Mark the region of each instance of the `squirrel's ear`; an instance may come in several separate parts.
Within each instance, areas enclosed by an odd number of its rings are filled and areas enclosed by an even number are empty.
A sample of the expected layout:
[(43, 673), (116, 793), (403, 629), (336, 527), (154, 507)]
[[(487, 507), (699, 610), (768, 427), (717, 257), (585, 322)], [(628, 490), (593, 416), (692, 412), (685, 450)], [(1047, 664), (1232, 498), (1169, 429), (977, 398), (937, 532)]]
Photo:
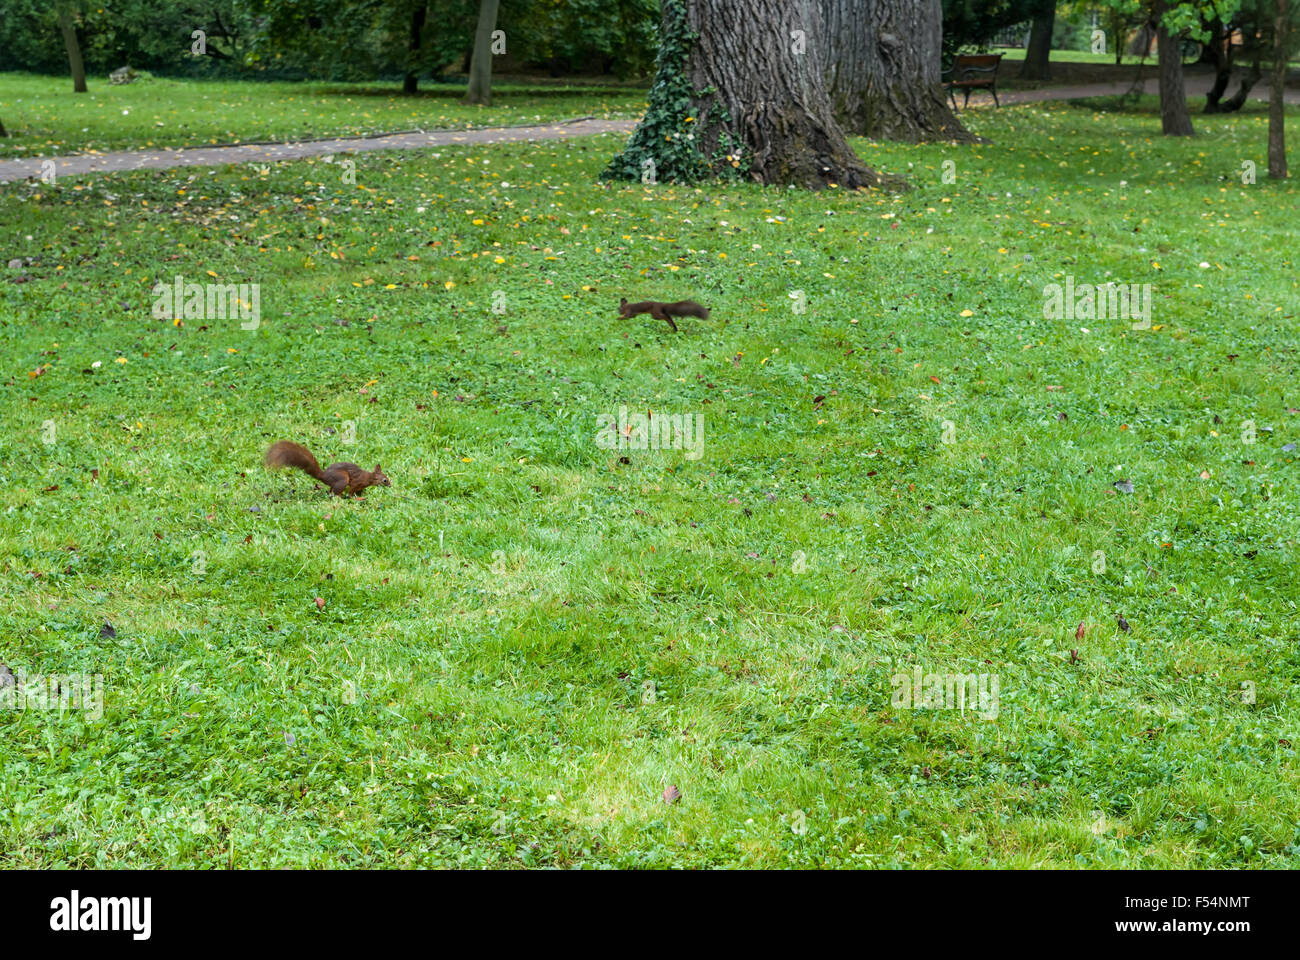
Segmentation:
[(374, 471), (376, 473), (382, 473), (382, 469), (380, 465), (378, 464), (377, 464)]
[(627, 299), (624, 297), (620, 299), (620, 306), (624, 306), (628, 303)]

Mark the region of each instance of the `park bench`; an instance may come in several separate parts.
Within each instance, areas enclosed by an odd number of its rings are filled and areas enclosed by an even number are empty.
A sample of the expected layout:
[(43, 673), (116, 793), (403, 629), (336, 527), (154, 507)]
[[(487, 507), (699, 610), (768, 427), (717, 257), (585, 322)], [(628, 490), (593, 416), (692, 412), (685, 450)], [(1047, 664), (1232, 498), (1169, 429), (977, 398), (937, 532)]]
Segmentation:
[(971, 91), (975, 89), (989, 89), (994, 98), (996, 106), (1000, 107), (996, 91), (996, 76), (1002, 54), (981, 54), (979, 55), (958, 55), (953, 62), (950, 79), (944, 83), (955, 110), (956, 106), (955, 90), (960, 87), (964, 92), (963, 109), (968, 104)]

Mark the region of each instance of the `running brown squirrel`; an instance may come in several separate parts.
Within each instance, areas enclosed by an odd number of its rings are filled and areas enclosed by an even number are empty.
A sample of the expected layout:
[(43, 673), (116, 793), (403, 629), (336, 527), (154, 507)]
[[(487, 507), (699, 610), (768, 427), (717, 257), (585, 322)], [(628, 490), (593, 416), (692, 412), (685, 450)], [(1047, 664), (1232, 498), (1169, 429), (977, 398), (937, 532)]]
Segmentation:
[(645, 313), (650, 313), (653, 318), (667, 321), (673, 332), (679, 331), (672, 316), (691, 316), (706, 320), (709, 316), (710, 310), (694, 301), (688, 300), (669, 303), (653, 301), (644, 301), (636, 303), (630, 303), (622, 297), (619, 308), (620, 317), (626, 319)]
[(390, 481), (378, 463), (373, 471), (368, 471), (351, 462), (335, 462), (322, 471), (316, 459), (306, 447), (290, 441), (279, 441), (269, 446), (264, 458), (264, 464), (270, 468), (289, 467), (299, 469), (328, 486), (332, 493), (341, 497), (350, 494), (360, 495), (367, 487), (378, 485), (391, 486)]

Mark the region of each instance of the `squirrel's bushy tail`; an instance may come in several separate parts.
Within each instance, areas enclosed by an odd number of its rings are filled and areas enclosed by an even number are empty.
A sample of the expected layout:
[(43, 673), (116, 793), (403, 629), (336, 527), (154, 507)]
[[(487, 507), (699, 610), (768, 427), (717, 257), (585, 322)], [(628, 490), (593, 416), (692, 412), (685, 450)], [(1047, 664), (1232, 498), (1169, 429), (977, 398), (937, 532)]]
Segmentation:
[(302, 470), (317, 480), (323, 480), (323, 473), (316, 459), (308, 449), (301, 445), (290, 441), (280, 441), (271, 445), (265, 453), (264, 464), (271, 468), (290, 467)]

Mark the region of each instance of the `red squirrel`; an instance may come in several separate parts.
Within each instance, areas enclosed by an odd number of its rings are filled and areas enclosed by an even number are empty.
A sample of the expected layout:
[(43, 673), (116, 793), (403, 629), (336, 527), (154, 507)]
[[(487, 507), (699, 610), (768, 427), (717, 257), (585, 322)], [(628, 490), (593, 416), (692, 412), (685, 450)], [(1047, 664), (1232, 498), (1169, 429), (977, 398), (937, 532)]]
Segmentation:
[(630, 303), (622, 297), (619, 308), (620, 317), (626, 319), (645, 313), (650, 313), (653, 318), (667, 321), (673, 332), (679, 331), (672, 316), (691, 316), (706, 320), (709, 316), (710, 310), (694, 301), (688, 300), (669, 303), (653, 301), (644, 301), (636, 303)]
[(290, 441), (279, 441), (269, 446), (264, 458), (264, 464), (269, 468), (290, 467), (299, 469), (328, 486), (333, 494), (341, 497), (350, 494), (360, 496), (362, 491), (368, 487), (377, 485), (391, 486), (390, 481), (378, 463), (373, 471), (368, 471), (351, 462), (335, 462), (322, 471), (316, 459), (306, 447)]

